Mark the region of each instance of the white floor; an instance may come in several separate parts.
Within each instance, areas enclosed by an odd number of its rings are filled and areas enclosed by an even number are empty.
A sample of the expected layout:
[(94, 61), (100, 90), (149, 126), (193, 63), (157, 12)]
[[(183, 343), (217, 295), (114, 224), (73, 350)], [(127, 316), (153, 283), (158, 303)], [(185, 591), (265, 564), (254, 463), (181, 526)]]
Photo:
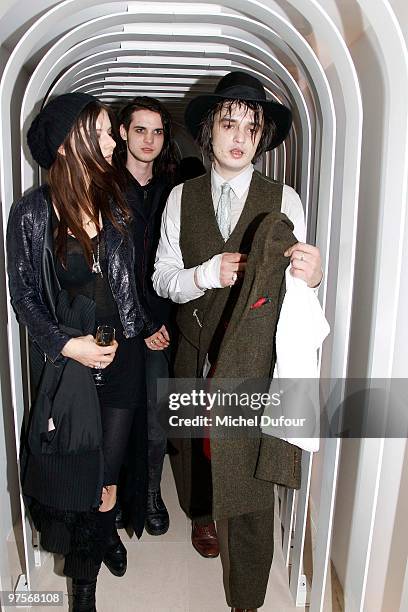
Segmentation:
[[(115, 578), (104, 565), (98, 578), (97, 597), (97, 612), (225, 612), (229, 610), (225, 602), (222, 580), (221, 563), (219, 559), (205, 559), (199, 556), (192, 547), (190, 541), (190, 525), (178, 505), (176, 492), (169, 464), (166, 458), (162, 487), (162, 493), (170, 513), (170, 528), (167, 534), (157, 537), (144, 534), (139, 542), (136, 538), (129, 539), (124, 529), (120, 533), (128, 551), (128, 570), (123, 578)], [(288, 587), (287, 573), (278, 543), (280, 527), (276, 520), (275, 553), (266, 600), (261, 612), (292, 612), (305, 610), (294, 606)], [(67, 611), (66, 596), (67, 590), (66, 579), (55, 572), (60, 570), (58, 560), (54, 564), (50, 558), (50, 563), (40, 569), (37, 583), (42, 591), (51, 590), (60, 590), (64, 592), (65, 605), (63, 609)], [(61, 607), (48, 607), (43, 610), (61, 610)]]

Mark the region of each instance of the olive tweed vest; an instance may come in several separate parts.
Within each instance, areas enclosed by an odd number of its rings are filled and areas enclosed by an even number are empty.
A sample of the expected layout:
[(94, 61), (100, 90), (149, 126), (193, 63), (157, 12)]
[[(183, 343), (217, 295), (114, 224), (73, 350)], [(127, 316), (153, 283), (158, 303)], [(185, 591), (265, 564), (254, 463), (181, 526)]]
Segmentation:
[[(272, 180), (254, 171), (245, 205), (237, 224), (225, 243), (217, 224), (211, 192), (211, 173), (186, 182), (183, 187), (181, 204), (180, 245), (185, 269), (192, 268), (206, 261), (220, 252), (238, 252), (246, 255), (251, 251), (252, 241), (258, 226), (269, 212), (280, 212), (281, 208), (283, 185)], [(180, 333), (189, 344), (196, 349), (196, 362), (191, 364), (191, 351), (186, 358), (190, 363), (183, 363), (183, 354), (177, 354), (176, 364), (181, 364), (184, 375), (188, 371), (191, 377), (200, 376), (206, 354), (210, 351), (211, 342), (216, 334), (220, 321), (228, 320), (234, 306), (239, 286), (209, 290), (201, 297), (178, 307), (177, 322)]]

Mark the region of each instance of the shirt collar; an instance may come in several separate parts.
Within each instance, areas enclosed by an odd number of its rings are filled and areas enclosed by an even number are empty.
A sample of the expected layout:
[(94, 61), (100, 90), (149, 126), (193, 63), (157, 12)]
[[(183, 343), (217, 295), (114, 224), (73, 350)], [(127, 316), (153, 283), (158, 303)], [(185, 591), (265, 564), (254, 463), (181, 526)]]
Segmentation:
[(228, 182), (237, 198), (241, 199), (248, 190), (250, 185), (254, 168), (253, 164), (251, 164), (246, 168), (239, 174), (228, 181), (227, 181), (216, 172), (213, 165), (211, 171), (211, 184), (213, 193), (217, 193), (220, 191), (222, 183)]

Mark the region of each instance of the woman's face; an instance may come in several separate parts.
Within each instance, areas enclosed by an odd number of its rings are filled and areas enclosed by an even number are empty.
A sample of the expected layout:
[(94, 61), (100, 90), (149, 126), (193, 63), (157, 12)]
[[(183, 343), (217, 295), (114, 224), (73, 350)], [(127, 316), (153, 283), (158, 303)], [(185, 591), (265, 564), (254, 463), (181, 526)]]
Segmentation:
[(100, 148), (103, 156), (111, 165), (112, 161), (112, 156), (116, 143), (112, 136), (112, 128), (108, 113), (104, 110), (102, 110), (99, 115), (96, 122), (96, 127)]

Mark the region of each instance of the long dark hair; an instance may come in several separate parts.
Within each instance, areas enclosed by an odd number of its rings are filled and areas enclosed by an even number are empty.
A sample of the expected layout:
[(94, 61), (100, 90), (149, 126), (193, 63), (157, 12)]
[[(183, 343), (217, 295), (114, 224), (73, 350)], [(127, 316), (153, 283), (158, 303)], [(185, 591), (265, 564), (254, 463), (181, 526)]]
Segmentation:
[(263, 112), (262, 106), (255, 102), (248, 101), (241, 99), (227, 99), (219, 102), (213, 107), (208, 112), (201, 123), (197, 139), (204, 155), (212, 161), (214, 158), (212, 143), (212, 131), (215, 120), (218, 114), (224, 111), (227, 116), (231, 115), (233, 106), (243, 107), (254, 112), (254, 130), (252, 136), (254, 142), (257, 131), (262, 130), (261, 137), (253, 160), (254, 164), (259, 158), (268, 148), (276, 132), (276, 125), (273, 119)]
[[(122, 195), (121, 177), (113, 166), (109, 164), (103, 156), (99, 144), (96, 126), (97, 119), (103, 109), (107, 112), (112, 122), (114, 118), (108, 108), (96, 100), (87, 105), (78, 117), (63, 144), (66, 155), (59, 154), (49, 170), (48, 179), (52, 199), (59, 216), (59, 222), (55, 237), (55, 253), (65, 267), (66, 263), (67, 237), (68, 229), (80, 243), (89, 264), (92, 258), (92, 242), (82, 224), (83, 215), (90, 218), (100, 232), (100, 214), (111, 222), (118, 229), (123, 232), (125, 223), (130, 215)], [(116, 206), (117, 214), (113, 211), (112, 202)]]
[[(163, 147), (160, 153), (155, 159), (153, 163), (153, 176), (166, 176), (172, 182), (175, 176), (179, 161), (179, 154), (173, 138), (173, 131), (171, 115), (165, 107), (157, 99), (146, 96), (138, 96), (121, 108), (118, 115), (118, 124), (124, 126), (127, 133), (132, 120), (133, 113), (139, 110), (148, 110), (159, 114), (162, 120), (164, 137), (163, 143)], [(124, 141), (119, 137), (121, 145), (120, 153), (125, 157), (127, 149)], [(122, 159), (122, 163), (125, 163), (126, 159)]]

